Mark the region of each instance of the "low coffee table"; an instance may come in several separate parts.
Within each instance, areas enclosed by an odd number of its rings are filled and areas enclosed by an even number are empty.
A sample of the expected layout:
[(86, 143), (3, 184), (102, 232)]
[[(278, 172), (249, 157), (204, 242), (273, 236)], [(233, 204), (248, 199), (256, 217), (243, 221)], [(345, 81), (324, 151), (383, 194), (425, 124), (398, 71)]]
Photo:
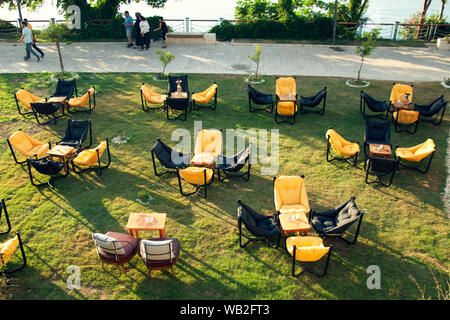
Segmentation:
[(205, 152), (201, 153), (195, 154), (191, 161), (191, 165), (196, 167), (207, 166), (210, 168), (211, 168), (214, 166), (215, 162), (215, 158), (213, 154), (211, 153), (206, 153)]
[(397, 112), (401, 110), (412, 110), (414, 109), (412, 104), (402, 104), (395, 102), (393, 104), (394, 108), (394, 112)]
[(128, 222), (126, 227), (129, 231), (130, 235), (136, 238), (139, 238), (139, 231), (159, 231), (159, 238), (166, 238), (165, 232), (165, 228), (166, 214), (164, 213), (131, 213), (129, 217)]
[(188, 93), (186, 92), (182, 92), (180, 93), (176, 92), (172, 92), (170, 96), (171, 98), (180, 99), (184, 99), (188, 98)]
[(65, 96), (62, 96), (58, 97), (51, 97), (48, 101), (48, 103), (55, 104), (60, 104), (63, 112), (64, 108), (67, 108), (68, 100), (69, 99)]
[(302, 234), (307, 234), (311, 226), (309, 223), (305, 213), (299, 213), (295, 214), (279, 214), (279, 218), (283, 234), (287, 236), (289, 233), (298, 232)]
[(60, 145), (55, 145), (54, 147), (47, 151), (47, 153), (52, 161), (56, 158), (57, 161), (65, 163), (65, 172), (67, 173), (68, 169), (68, 165), (66, 161), (67, 156), (68, 157), (73, 158), (73, 153), (75, 150), (75, 148), (70, 146)]
[(390, 145), (376, 144), (369, 144), (370, 156), (371, 157), (389, 158), (392, 154), (391, 148)]
[(297, 99), (296, 96), (288, 95), (279, 95), (278, 97), (280, 102), (296, 102)]

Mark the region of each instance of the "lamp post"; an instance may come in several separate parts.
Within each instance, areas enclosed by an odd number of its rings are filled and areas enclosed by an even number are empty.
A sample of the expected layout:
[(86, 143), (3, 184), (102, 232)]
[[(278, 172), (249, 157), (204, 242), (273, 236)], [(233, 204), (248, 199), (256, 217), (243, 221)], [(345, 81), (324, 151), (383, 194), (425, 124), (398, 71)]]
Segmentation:
[(332, 41), (332, 45), (335, 45), (336, 43), (336, 34), (337, 18), (337, 10), (338, 0), (335, 0), (335, 4), (334, 17), (333, 36)]

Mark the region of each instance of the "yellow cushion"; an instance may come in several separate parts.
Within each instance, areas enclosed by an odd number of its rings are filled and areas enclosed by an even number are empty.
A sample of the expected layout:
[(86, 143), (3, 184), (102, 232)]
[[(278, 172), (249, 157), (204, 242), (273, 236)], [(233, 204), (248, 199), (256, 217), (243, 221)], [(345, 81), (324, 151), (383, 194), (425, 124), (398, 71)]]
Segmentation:
[(16, 97), (24, 106), (30, 110), (32, 110), (30, 103), (38, 103), (45, 102), (45, 100), (46, 99), (35, 96), (25, 89), (22, 89), (16, 92)]
[(142, 85), (141, 88), (142, 94), (147, 103), (152, 104), (163, 104), (167, 97), (167, 95), (164, 95), (158, 94), (154, 92), (145, 85)]
[(79, 97), (71, 98), (68, 102), (69, 105), (73, 107), (79, 107), (79, 108), (83, 107), (87, 105), (89, 101), (89, 96), (91, 95), (92, 97), (95, 91), (95, 89), (94, 88), (90, 88), (83, 96)]
[(214, 157), (222, 153), (222, 132), (219, 130), (213, 130), (203, 129), (198, 133), (196, 141), (195, 150), (194, 154), (205, 152), (212, 153)]
[(102, 141), (97, 147), (93, 149), (83, 150), (77, 157), (73, 159), (74, 163), (81, 166), (91, 166), (97, 163), (98, 161), (97, 150), (100, 157), (101, 157), (107, 146), (107, 145), (106, 141)]
[[(0, 265), (5, 264), (6, 264), (18, 246), (19, 245), (19, 241), (17, 236), (1, 244), (0, 245), (0, 254), (1, 258), (0, 261)], [(2, 262), (3, 259), (3, 264)]]
[(39, 141), (31, 137), (22, 131), (17, 131), (12, 134), (9, 138), (10, 143), (14, 149), (18, 151), (26, 157), (32, 157), (36, 154), (39, 156), (43, 155), (48, 149), (48, 144)]
[(305, 214), (309, 212), (309, 209), (302, 205), (298, 204), (293, 204), (295, 205), (281, 205), (279, 212), (282, 214), (290, 214), (305, 213)]
[[(179, 171), (181, 177), (187, 182), (194, 185), (203, 185), (210, 182), (213, 176), (213, 169), (204, 168), (196, 167), (188, 167), (188, 168), (180, 170)], [(206, 171), (206, 183), (205, 180), (204, 171)]]
[(209, 87), (209, 88), (202, 92), (193, 94), (192, 96), (192, 100), (195, 100), (195, 102), (201, 104), (205, 104), (209, 103), (214, 96), (216, 92), (217, 88), (217, 84), (214, 84)]
[[(293, 102), (278, 102), (277, 105), (277, 113), (280, 115), (294, 115), (295, 112), (297, 112), (297, 104), (296, 104)], [(295, 109), (294, 107), (295, 105)]]
[(359, 146), (357, 143), (353, 143), (346, 140), (341, 136), (333, 129), (329, 129), (326, 134), (327, 139), (330, 138), (330, 143), (334, 151), (338, 154), (342, 156), (352, 156), (360, 152)]
[(410, 102), (412, 102), (413, 98), (413, 87), (412, 87), (409, 85), (400, 84), (396, 84), (394, 85), (393, 85), (391, 93), (390, 100), (392, 103), (396, 103), (399, 101), (400, 97), (406, 93), (410, 93), (409, 98)]
[(400, 158), (408, 161), (419, 162), (426, 157), (435, 151), (435, 145), (434, 141), (430, 138), (423, 143), (409, 148), (400, 148), (400, 147), (396, 149), (396, 156)]
[(295, 244), (296, 248), (296, 260), (301, 261), (308, 262), (312, 262), (317, 261), (327, 254), (330, 248), (323, 245), (323, 240), (318, 237), (304, 236), (306, 237), (288, 237), (286, 240), (286, 247), (289, 253), (293, 256), (294, 248), (293, 248)]
[(283, 206), (288, 205), (300, 205), (305, 208), (305, 213), (310, 211), (309, 203), (306, 191), (305, 183), (303, 178), (298, 176), (280, 176), (275, 181), (274, 189), (275, 207), (278, 212)]
[(406, 124), (412, 124), (419, 120), (419, 113), (418, 111), (402, 110), (398, 111), (400, 112), (394, 112), (393, 115), (394, 119), (398, 120), (399, 123)]
[(278, 96), (291, 94), (294, 98), (297, 94), (296, 89), (296, 79), (292, 77), (281, 77), (277, 79), (276, 80), (276, 93)]

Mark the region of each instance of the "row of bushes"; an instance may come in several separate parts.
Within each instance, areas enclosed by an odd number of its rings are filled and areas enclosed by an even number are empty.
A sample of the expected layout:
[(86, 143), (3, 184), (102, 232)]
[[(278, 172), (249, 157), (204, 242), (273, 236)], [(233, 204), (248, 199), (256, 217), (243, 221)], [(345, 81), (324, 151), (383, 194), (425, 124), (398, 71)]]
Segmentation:
[(295, 17), (283, 22), (266, 19), (260, 19), (247, 22), (239, 22), (235, 24), (225, 20), (219, 25), (214, 26), (210, 31), (216, 34), (216, 39), (223, 41), (228, 41), (234, 38), (276, 39), (291, 39), (300, 40), (305, 39), (324, 40), (332, 37), (333, 27), (333, 20), (329, 18), (319, 17), (311, 21), (308, 21), (301, 17)]

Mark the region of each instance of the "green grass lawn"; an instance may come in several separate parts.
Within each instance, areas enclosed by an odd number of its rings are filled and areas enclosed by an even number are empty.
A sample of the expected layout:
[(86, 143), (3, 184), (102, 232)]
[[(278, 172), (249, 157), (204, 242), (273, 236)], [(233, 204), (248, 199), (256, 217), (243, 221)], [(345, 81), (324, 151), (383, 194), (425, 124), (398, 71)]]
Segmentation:
[[(324, 86), (328, 87), (326, 116), (311, 114), (298, 116), (296, 125), (276, 125), (271, 114), (248, 112), (246, 87), (243, 76), (189, 75), (190, 91), (202, 91), (214, 81), (219, 82), (218, 110), (193, 111), (186, 122), (168, 121), (161, 111), (145, 113), (140, 108), (139, 86), (144, 81), (159, 92), (166, 92), (167, 83), (152, 81), (152, 74), (80, 74), (77, 82), (80, 93), (93, 83), (97, 90), (97, 109), (91, 114), (75, 114), (73, 119), (92, 119), (94, 145), (106, 137), (127, 136), (127, 144), (111, 144), (112, 165), (99, 177), (93, 172), (57, 180), (55, 189), (31, 186), (25, 167), (14, 163), (5, 139), (20, 127), (40, 140), (60, 141), (68, 120), (60, 118), (57, 125), (37, 126), (34, 119), (18, 116), (12, 93), (23, 86), (37, 95), (48, 96), (53, 93), (56, 84), (50, 80), (56, 75), (43, 73), (39, 74), (0, 74), (0, 196), (6, 200), (14, 231), (20, 230), (24, 241), (29, 264), (23, 271), (14, 274), (8, 285), (3, 284), (0, 293), (1, 299), (416, 299), (422, 297), (415, 281), (426, 290), (426, 297), (438, 298), (434, 278), (442, 285), (448, 280), (449, 256), (449, 226), (442, 199), (447, 172), (445, 164), (449, 116), (445, 117), (441, 127), (422, 122), (416, 135), (392, 132), (392, 145), (410, 146), (423, 142), (430, 135), (438, 146), (428, 175), (406, 170), (400, 171), (389, 188), (365, 184), (361, 160), (355, 168), (343, 162), (327, 163), (325, 133), (330, 125), (349, 140), (363, 142), (365, 123), (359, 112), (359, 89), (347, 87), (343, 78), (297, 77), (297, 93), (310, 96)], [(360, 209), (366, 212), (357, 245), (349, 246), (337, 240), (327, 276), (319, 279), (307, 273), (296, 279), (290, 276), (291, 260), (283, 248), (274, 250), (261, 243), (251, 243), (244, 249), (239, 248), (235, 201), (239, 198), (255, 209), (268, 214), (274, 212), (272, 176), (260, 175), (261, 164), (252, 166), (252, 176), (248, 184), (239, 179), (220, 183), (216, 180), (208, 189), (208, 199), (201, 199), (197, 196), (183, 197), (179, 194), (176, 176), (154, 177), (150, 150), (158, 136), (172, 147), (171, 134), (177, 127), (193, 131), (194, 120), (203, 120), (203, 128), (252, 128), (279, 129), (279, 175), (304, 175), (311, 208), (318, 211), (337, 206), (354, 195)], [(154, 271), (152, 279), (148, 279), (143, 261), (137, 256), (131, 261), (130, 271), (123, 275), (119, 268), (109, 265), (103, 271), (90, 233), (113, 231), (124, 232), (129, 212), (167, 212), (166, 235), (180, 239), (181, 255), (175, 269), (175, 279), (167, 272)], [(416, 103), (426, 103), (443, 93), (449, 101), (450, 94), (438, 83), (414, 83)], [(388, 81), (373, 81), (365, 91), (379, 99), (388, 100), (392, 83)], [(66, 286), (68, 265), (78, 265), (81, 269), (81, 290), (69, 291)], [(377, 264), (381, 270), (381, 290), (368, 290), (366, 268)], [(263, 91), (275, 93), (275, 77), (264, 77), (267, 81), (257, 87)], [(146, 207), (135, 200), (141, 190), (149, 192), (153, 199)], [(155, 237), (156, 233), (141, 233), (141, 237)], [(14, 232), (0, 238), (0, 243), (12, 236)]]

